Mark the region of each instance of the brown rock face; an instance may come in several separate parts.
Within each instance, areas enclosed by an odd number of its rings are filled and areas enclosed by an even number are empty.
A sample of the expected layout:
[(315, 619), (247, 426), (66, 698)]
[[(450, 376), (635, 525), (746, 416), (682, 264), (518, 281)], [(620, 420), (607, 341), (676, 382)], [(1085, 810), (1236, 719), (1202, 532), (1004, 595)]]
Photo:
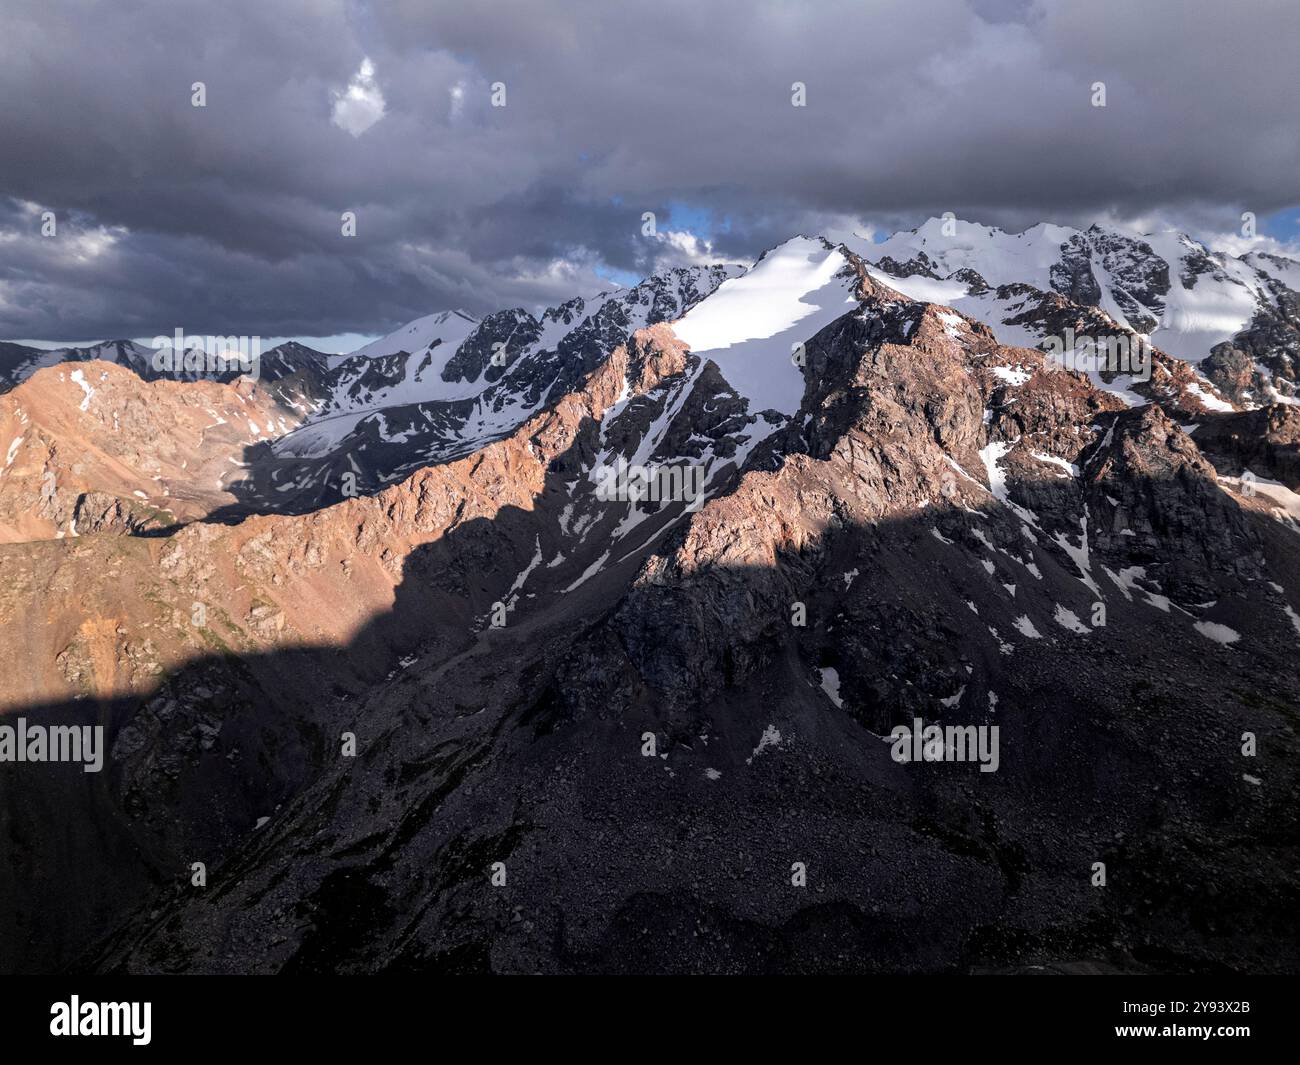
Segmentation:
[[(345, 972), (582, 971), (952, 971), (1105, 958), (1122, 968), (1295, 970), (1296, 736), (1300, 539), (1288, 520), (1229, 482), (1248, 461), (1290, 477), (1297, 425), (1289, 409), (1216, 414), (1197, 398), (1195, 373), (1163, 355), (1140, 407), (949, 309), (902, 298), (849, 254), (847, 312), (804, 338), (803, 393), (793, 416), (754, 410), (725, 374), (660, 321), (602, 349), (597, 329), (583, 334), (583, 373), (500, 440), (305, 514), (208, 515), (220, 500), (212, 465), (249, 441), (207, 436), (200, 412), (243, 423), (273, 413), (242, 386), (134, 384), (86, 366), (91, 396), (53, 367), (0, 400), (0, 430), (26, 436), (0, 483), (15, 541), (0, 547), (0, 653), (14, 682), (6, 710), (104, 724), (113, 767), (102, 783), (35, 770), (0, 775), (0, 831), (12, 847), (0, 884), (0, 969)], [(647, 467), (706, 466), (705, 499), (610, 500), (595, 491), (600, 472), (619, 459)], [(898, 760), (890, 733), (917, 721), (1000, 736), (996, 760)], [(179, 443), (154, 472), (148, 446), (98, 439), (133, 391), (162, 398), (139, 416), (144, 440), (171, 416)], [(44, 939), (28, 918), (40, 897), (67, 904), (69, 941)], [(130, 500), (162, 483), (179, 521), (147, 521)], [(56, 491), (23, 527), (21, 504), (53, 462)], [(210, 865), (208, 894), (173, 886), (197, 854)], [(1077, 304), (1054, 294), (1036, 312), (1084, 325)], [(508, 869), (509, 897), (483, 887), (494, 862)], [(1093, 890), (1087, 871), (1100, 860), (1116, 890)], [(811, 891), (787, 886), (793, 862), (811, 872)], [(1253, 762), (1240, 754), (1244, 732), (1261, 740)], [(56, 851), (43, 843), (54, 824), (69, 826)], [(114, 931), (87, 951), (72, 946), (106, 927)], [(466, 374), (482, 363), (479, 343), (460, 362)]]
[(1238, 476), (1247, 468), (1257, 475), (1280, 481), (1292, 490), (1300, 490), (1300, 407), (1279, 404), (1254, 410), (1209, 418), (1194, 432), (1197, 444), (1225, 475)]
[(95, 361), (47, 367), (0, 398), (0, 435), (7, 450), (0, 460), (0, 544), (77, 535), (76, 518), (83, 508), (91, 521), (107, 516), (110, 496), (118, 501), (116, 524), (134, 529), (157, 528), (203, 517), (237, 500), (227, 487), (239, 479), (250, 448), (297, 425), (299, 415), (254, 383), (143, 381), (128, 369), (109, 363)]

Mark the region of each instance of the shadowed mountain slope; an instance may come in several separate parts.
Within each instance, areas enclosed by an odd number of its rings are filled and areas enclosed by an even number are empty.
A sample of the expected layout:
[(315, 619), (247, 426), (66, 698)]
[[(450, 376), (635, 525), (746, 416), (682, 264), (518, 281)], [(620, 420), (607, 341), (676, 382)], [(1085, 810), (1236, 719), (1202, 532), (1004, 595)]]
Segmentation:
[[(0, 886), (8, 970), (247, 971), (944, 971), (1097, 961), (1123, 969), (1295, 971), (1297, 628), (1300, 538), (1274, 500), (1227, 482), (1159, 404), (1133, 408), (1080, 375), (1048, 369), (1040, 352), (999, 345), (988, 327), (880, 286), (849, 258), (821, 278), (822, 252), (806, 250), (818, 284), (848, 284), (853, 305), (804, 331), (800, 395), (775, 411), (660, 324), (623, 344), (561, 400), (482, 451), (305, 516), (258, 516), (232, 526), (196, 524), (157, 540), (100, 535), (40, 546), (62, 557), (115, 540), (131, 546), (118, 575), (164, 573), (166, 611), (218, 603), (243, 640), (217, 655), (179, 654), (163, 673), (125, 688), (90, 669), (99, 698), (24, 702), (30, 718), (102, 720), (113, 744), (108, 773), (27, 764), (0, 776), (0, 814), (12, 857)], [(597, 499), (592, 474), (616, 456), (706, 465), (710, 498), (698, 510)], [(883, 736), (915, 720), (1000, 728), (998, 765), (896, 762)], [(69, 923), (54, 937), (40, 924), (38, 901), (67, 908)], [(211, 871), (204, 889), (189, 882), (194, 861)], [(1256, 735), (1258, 755), (1242, 757), (1243, 732)], [(343, 755), (341, 733), (356, 734), (356, 757)], [(1107, 886), (1093, 887), (1094, 862), (1106, 863)]]

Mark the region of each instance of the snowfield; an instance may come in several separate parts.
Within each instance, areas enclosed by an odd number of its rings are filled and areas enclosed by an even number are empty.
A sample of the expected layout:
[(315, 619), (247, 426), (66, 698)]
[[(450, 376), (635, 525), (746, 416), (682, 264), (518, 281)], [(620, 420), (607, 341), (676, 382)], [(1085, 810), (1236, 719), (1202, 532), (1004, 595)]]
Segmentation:
[(770, 252), (742, 277), (723, 282), (716, 291), (674, 324), (674, 331), (699, 358), (715, 361), (728, 383), (741, 395), (750, 400), (750, 414), (772, 408), (790, 417), (799, 409), (804, 393), (803, 372), (791, 359), (792, 349), (856, 306), (853, 292), (857, 279), (844, 268), (849, 264), (840, 252), (826, 248), (821, 242), (800, 236)]

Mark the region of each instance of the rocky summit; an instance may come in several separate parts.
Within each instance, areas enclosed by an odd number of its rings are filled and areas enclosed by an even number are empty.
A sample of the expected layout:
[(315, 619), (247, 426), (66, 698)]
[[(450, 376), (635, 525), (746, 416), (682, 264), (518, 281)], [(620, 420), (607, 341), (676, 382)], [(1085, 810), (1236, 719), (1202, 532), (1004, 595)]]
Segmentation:
[(170, 369), (132, 340), (56, 351), (0, 344), (0, 720), (32, 729), (102, 729), (101, 764), (22, 757), (16, 738), (0, 766), (0, 972), (156, 973), (799, 972), (1293, 972), (1300, 968), (1300, 672), (1300, 262), (1214, 252), (1184, 235), (1042, 225), (1014, 234), (946, 217), (875, 243), (848, 232), (792, 237), (747, 266), (686, 267), (538, 313), (437, 311), (343, 357), (288, 343), (261, 355), (255, 372)]

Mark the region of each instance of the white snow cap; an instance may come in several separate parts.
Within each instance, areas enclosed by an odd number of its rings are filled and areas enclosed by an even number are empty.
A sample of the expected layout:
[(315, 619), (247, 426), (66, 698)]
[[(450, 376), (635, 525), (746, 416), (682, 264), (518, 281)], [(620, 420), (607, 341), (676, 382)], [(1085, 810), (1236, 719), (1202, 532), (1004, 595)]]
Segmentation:
[(721, 283), (717, 290), (674, 324), (674, 332), (698, 357), (715, 361), (730, 386), (750, 401), (750, 414), (771, 408), (791, 417), (802, 403), (804, 388), (803, 372), (791, 359), (793, 348), (856, 306), (856, 278), (849, 273), (837, 276), (847, 265), (844, 255), (817, 240), (799, 236), (768, 252), (747, 274)]

